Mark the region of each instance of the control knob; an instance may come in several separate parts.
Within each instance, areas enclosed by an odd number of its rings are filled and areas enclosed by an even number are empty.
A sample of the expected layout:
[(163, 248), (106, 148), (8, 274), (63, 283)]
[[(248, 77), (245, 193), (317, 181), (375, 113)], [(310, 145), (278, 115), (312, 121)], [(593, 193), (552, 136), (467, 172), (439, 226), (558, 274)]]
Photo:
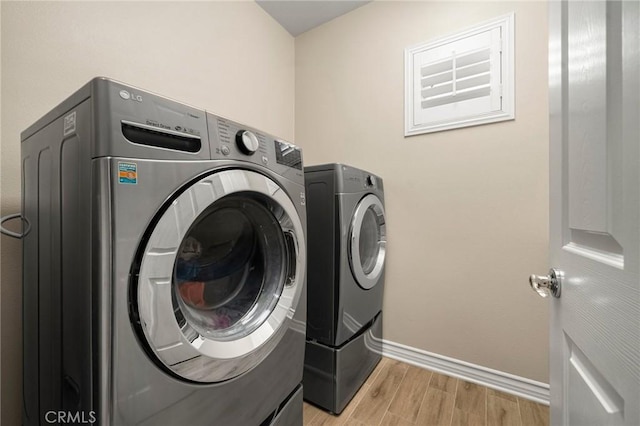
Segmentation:
[(259, 146), (259, 142), (256, 136), (253, 132), (245, 130), (240, 130), (236, 135), (236, 143), (240, 151), (247, 155), (252, 155), (258, 150)]

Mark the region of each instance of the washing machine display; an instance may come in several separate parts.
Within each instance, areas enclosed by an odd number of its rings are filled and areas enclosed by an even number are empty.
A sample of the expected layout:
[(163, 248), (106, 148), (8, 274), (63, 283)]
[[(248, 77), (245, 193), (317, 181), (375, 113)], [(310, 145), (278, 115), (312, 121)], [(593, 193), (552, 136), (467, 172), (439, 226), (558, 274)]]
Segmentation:
[(384, 208), (379, 198), (370, 193), (360, 201), (354, 213), (351, 225), (349, 249), (351, 269), (359, 285), (365, 289), (370, 289), (378, 283), (384, 265), (386, 249), (386, 232)]
[(200, 382), (216, 382), (236, 377), (256, 365), (269, 353), (287, 328), (282, 325), (291, 318), (301, 293), (301, 280), (296, 279), (304, 269), (304, 261), (300, 259), (297, 247), (305, 244), (301, 225), (292, 202), (274, 181), (259, 173), (246, 170), (227, 170), (202, 178), (170, 202), (151, 233), (140, 264), (136, 302), (140, 327), (150, 348), (165, 367), (181, 377)]

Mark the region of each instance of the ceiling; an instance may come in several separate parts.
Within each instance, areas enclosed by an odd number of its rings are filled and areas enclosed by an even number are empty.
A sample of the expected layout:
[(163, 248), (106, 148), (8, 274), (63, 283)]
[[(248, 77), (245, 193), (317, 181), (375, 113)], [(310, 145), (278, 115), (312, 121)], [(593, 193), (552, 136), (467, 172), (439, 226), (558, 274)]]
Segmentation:
[(326, 0), (322, 1), (318, 0), (290, 0), (286, 1), (276, 0), (255, 0), (259, 5), (288, 31), (294, 37), (351, 11), (371, 1), (331, 0)]

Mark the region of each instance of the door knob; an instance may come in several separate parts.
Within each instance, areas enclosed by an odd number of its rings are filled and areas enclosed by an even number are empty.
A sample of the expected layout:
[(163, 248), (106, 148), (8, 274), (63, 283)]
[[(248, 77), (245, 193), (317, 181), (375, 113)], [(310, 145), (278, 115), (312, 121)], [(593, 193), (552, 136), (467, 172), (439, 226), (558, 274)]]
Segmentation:
[(544, 298), (548, 297), (550, 294), (554, 297), (559, 298), (561, 293), (562, 272), (552, 268), (549, 271), (549, 275), (545, 276), (531, 275), (529, 278), (531, 288)]

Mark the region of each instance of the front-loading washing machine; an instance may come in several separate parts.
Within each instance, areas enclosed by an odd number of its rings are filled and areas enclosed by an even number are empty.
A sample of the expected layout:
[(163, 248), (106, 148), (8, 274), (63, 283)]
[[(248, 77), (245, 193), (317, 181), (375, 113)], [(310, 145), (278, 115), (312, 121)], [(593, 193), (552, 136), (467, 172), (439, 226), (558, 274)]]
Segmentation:
[(334, 413), (340, 413), (364, 382), (381, 358), (382, 324), (382, 305), (386, 248), (386, 229), (383, 180), (370, 172), (342, 164), (325, 164), (305, 168), (305, 179), (307, 194), (308, 238), (308, 300), (307, 339), (304, 376), (305, 399)]
[(23, 425), (88, 422), (103, 425), (302, 425), (302, 377), (305, 341), (306, 299), (305, 289), (306, 245), (305, 194), (301, 152), (296, 146), (251, 128), (186, 105), (104, 78), (94, 79), (22, 133), (23, 189), (23, 215), (31, 229), (24, 239), (24, 398)]

